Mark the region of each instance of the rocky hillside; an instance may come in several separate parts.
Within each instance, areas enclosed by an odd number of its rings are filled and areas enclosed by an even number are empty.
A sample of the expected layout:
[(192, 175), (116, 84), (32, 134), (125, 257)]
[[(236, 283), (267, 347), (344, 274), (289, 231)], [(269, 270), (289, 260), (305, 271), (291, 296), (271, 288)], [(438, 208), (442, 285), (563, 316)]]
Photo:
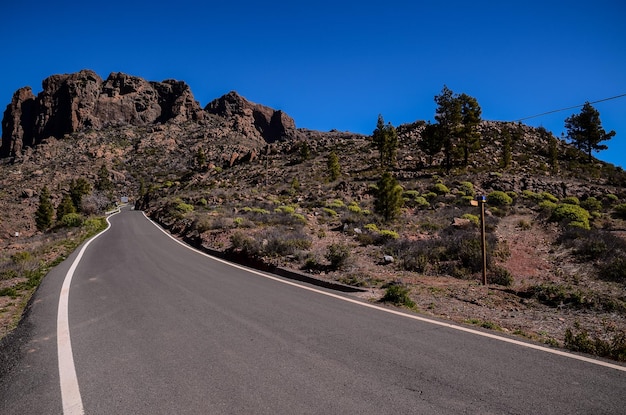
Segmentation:
[[(82, 216), (101, 213), (122, 196), (130, 197), (153, 218), (193, 245), (219, 251), (230, 258), (267, 267), (284, 267), (338, 282), (366, 287), (364, 296), (391, 300), (440, 317), (502, 330), (547, 343), (626, 360), (626, 242), (624, 238), (626, 207), (626, 174), (620, 169), (597, 160), (588, 164), (585, 155), (545, 131), (520, 124), (483, 121), (480, 127), (481, 145), (465, 166), (455, 166), (450, 172), (440, 169), (441, 155), (427, 157), (419, 148), (424, 121), (398, 126), (399, 143), (397, 163), (392, 172), (403, 189), (404, 207), (397, 219), (386, 223), (375, 211), (376, 185), (381, 176), (377, 154), (369, 137), (353, 133), (311, 131), (296, 128), (294, 120), (283, 112), (250, 102), (233, 91), (201, 108), (184, 82), (175, 81), (151, 82), (116, 72), (104, 80), (90, 70), (74, 74), (50, 76), (36, 98), (29, 87), (18, 90), (4, 112), (0, 166), (0, 244), (2, 248), (0, 290), (19, 280), (19, 253), (64, 227), (60, 222), (44, 234), (36, 229), (34, 216), (44, 184), (51, 190), (52, 203), (56, 208), (77, 178), (85, 179), (92, 187), (82, 201)], [(480, 286), (481, 267), (478, 210), (469, 203), (479, 194), (489, 196), (487, 214), (490, 287)], [(337, 153), (341, 172), (335, 181), (329, 177), (328, 156)], [(510, 160), (504, 164), (504, 147), (510, 148)], [(573, 209), (582, 217), (566, 216)], [(585, 226), (570, 226), (582, 220)]]

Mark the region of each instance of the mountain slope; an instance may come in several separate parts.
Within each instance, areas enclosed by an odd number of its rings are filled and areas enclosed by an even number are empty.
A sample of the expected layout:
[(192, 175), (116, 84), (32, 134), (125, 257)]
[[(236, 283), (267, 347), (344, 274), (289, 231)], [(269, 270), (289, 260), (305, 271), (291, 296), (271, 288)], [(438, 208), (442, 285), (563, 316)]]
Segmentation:
[[(315, 274), (319, 278), (369, 287), (368, 295), (381, 297), (393, 285), (403, 287), (422, 312), (517, 333), (531, 338), (600, 354), (601, 341), (614, 342), (611, 351), (616, 353), (626, 332), (626, 299), (622, 274), (610, 272), (626, 258), (625, 223), (619, 206), (626, 201), (626, 174), (619, 168), (597, 161), (587, 164), (585, 155), (543, 130), (515, 123), (483, 121), (480, 126), (481, 145), (465, 166), (457, 165), (449, 172), (440, 168), (441, 154), (430, 159), (419, 148), (424, 121), (399, 126), (398, 162), (391, 172), (403, 188), (405, 205), (399, 218), (386, 224), (374, 211), (375, 186), (380, 177), (378, 155), (369, 138), (358, 134), (297, 129), (293, 120), (283, 112), (252, 103), (232, 92), (200, 108), (184, 83), (176, 81), (149, 82), (122, 74), (112, 74), (104, 81), (88, 70), (76, 74), (50, 77), (44, 83), (44, 90), (36, 98), (26, 88), (18, 91), (4, 113), (0, 168), (2, 269), (18, 269), (14, 254), (28, 250), (34, 241), (53, 234), (36, 231), (34, 217), (39, 193), (45, 184), (51, 190), (53, 206), (57, 206), (76, 178), (83, 178), (94, 188), (83, 200), (83, 215), (97, 214), (124, 195), (165, 226), (196, 246), (223, 251), (226, 256), (270, 267), (282, 266)], [(480, 194), (489, 196), (487, 219), (490, 287), (480, 286), (480, 248), (477, 209), (468, 202)], [(590, 230), (574, 229), (555, 215), (556, 207), (575, 203), (589, 214)], [(341, 172), (339, 180), (330, 181), (327, 160), (331, 150), (338, 154)], [(510, 138), (510, 162), (503, 168), (505, 142)], [(101, 188), (103, 166), (113, 187)], [(499, 191), (512, 199), (507, 203), (491, 195)], [(550, 156), (550, 142), (556, 143), (556, 160)]]

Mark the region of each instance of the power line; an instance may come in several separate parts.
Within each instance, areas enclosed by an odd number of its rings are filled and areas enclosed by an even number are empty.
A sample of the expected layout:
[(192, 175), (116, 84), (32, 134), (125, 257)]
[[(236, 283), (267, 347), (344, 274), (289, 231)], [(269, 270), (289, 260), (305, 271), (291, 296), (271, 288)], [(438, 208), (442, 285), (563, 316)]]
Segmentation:
[[(519, 119), (515, 121), (521, 121), (539, 117), (550, 114), (577, 108), (584, 106), (586, 104), (579, 104), (581, 105), (570, 106), (570, 107), (553, 110), (535, 115), (530, 116)], [(620, 95), (619, 95), (594, 101), (588, 103), (592, 104), (607, 101), (619, 98), (624, 97), (626, 96), (626, 94), (622, 94)]]

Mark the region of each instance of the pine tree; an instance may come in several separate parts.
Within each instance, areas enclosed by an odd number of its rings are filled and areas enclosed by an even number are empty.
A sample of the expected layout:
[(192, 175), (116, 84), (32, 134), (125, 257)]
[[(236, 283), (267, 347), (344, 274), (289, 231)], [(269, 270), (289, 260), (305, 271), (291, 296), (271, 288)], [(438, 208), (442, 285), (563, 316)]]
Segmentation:
[(145, 181), (143, 178), (140, 178), (139, 191), (138, 189), (139, 197), (141, 197), (145, 196), (146, 192), (146, 188)]
[(455, 95), (445, 84), (440, 95), (435, 96), (435, 100), (437, 107), (435, 118), (439, 127), (439, 132), (441, 136), (444, 153), (446, 170), (449, 171), (458, 155), (462, 155), (464, 165), (468, 165), (470, 154), (477, 150), (480, 144), (480, 135), (477, 128), (481, 120), (481, 109), (476, 99), (466, 94)]
[(456, 99), (452, 91), (445, 84), (440, 94), (434, 97), (437, 107), (435, 118), (441, 135), (444, 154), (444, 159), (446, 170), (450, 171), (453, 161), (454, 156), (453, 152), (455, 148), (462, 120), (461, 113), (460, 101)]
[(76, 213), (76, 209), (69, 194), (64, 194), (63, 198), (57, 208), (56, 213), (56, 218), (58, 222), (66, 215), (72, 213)]
[(303, 162), (309, 159), (311, 154), (309, 145), (308, 145), (307, 141), (303, 141), (300, 147), (300, 154), (301, 162)]
[(110, 178), (111, 175), (107, 167), (103, 164), (98, 172), (98, 179), (96, 183), (96, 189), (100, 191), (109, 191), (113, 189), (113, 184)]
[(396, 162), (398, 142), (397, 130), (389, 122), (386, 126), (382, 115), (378, 116), (377, 126), (372, 135), (372, 139), (374, 146), (378, 149), (379, 153), (380, 165), (383, 170), (395, 166)]
[(206, 160), (206, 155), (202, 147), (199, 147), (196, 153), (195, 158), (195, 162), (196, 166), (200, 169), (204, 169), (206, 166), (207, 158)]
[(578, 149), (584, 152), (588, 155), (588, 162), (592, 162), (592, 151), (599, 151), (609, 149), (606, 145), (600, 144), (600, 142), (608, 140), (616, 135), (615, 131), (606, 132), (602, 127), (599, 112), (587, 101), (578, 115), (574, 114), (565, 120), (565, 126), (567, 130), (567, 136)]
[(443, 143), (438, 124), (432, 124), (428, 122), (425, 127), (421, 134), (421, 139), (418, 143), (419, 148), (426, 154), (428, 163), (430, 165), (432, 165), (434, 157), (442, 150)]
[(480, 148), (480, 135), (477, 128), (481, 121), (481, 113), (482, 111), (476, 99), (464, 93), (456, 98), (460, 101), (461, 115), (461, 125), (459, 133), (460, 139), (460, 143), (463, 153), (463, 162), (466, 167), (469, 163), (469, 155)]
[(54, 208), (51, 202), (49, 189), (45, 185), (39, 196), (39, 205), (37, 210), (35, 214), (35, 218), (36, 226), (38, 230), (43, 231), (49, 228), (52, 224), (53, 217), (54, 213)]
[(385, 170), (377, 184), (377, 188), (376, 197), (374, 201), (374, 207), (376, 212), (383, 216), (384, 220), (388, 221), (398, 216), (404, 204), (403, 194), (403, 190), (391, 173)]
[(550, 168), (552, 173), (557, 173), (559, 169), (558, 160), (558, 142), (557, 138), (551, 135), (549, 139), (549, 156)]
[(502, 167), (506, 169), (510, 166), (512, 158), (512, 140), (510, 132), (506, 129), (502, 134), (503, 145), (502, 150), (502, 161), (501, 163)]
[(77, 178), (79, 179), (72, 180), (70, 184), (70, 196), (75, 207), (77, 212), (80, 212), (82, 207), (82, 196), (87, 195), (91, 192), (91, 187), (90, 183), (86, 180), (82, 178)]
[(330, 181), (336, 181), (340, 176), (341, 170), (338, 157), (334, 150), (328, 156), (327, 160), (327, 164)]

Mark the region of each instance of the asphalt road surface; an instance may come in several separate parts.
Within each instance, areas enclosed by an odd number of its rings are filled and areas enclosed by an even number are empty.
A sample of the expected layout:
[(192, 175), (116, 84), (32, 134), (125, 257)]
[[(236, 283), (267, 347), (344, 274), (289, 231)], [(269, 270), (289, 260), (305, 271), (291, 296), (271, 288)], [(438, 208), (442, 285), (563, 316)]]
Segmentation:
[(127, 210), (111, 218), (112, 227), (86, 247), (73, 275), (67, 312), (78, 397), (62, 395), (60, 370), (68, 369), (57, 326), (61, 288), (79, 253), (73, 255), (49, 273), (38, 290), (22, 326), (3, 342), (0, 372), (0, 414), (169, 414), (626, 414), (626, 373), (621, 366), (605, 366), (487, 337), (377, 309), (348, 295), (265, 276), (206, 257), (175, 242), (138, 212)]

